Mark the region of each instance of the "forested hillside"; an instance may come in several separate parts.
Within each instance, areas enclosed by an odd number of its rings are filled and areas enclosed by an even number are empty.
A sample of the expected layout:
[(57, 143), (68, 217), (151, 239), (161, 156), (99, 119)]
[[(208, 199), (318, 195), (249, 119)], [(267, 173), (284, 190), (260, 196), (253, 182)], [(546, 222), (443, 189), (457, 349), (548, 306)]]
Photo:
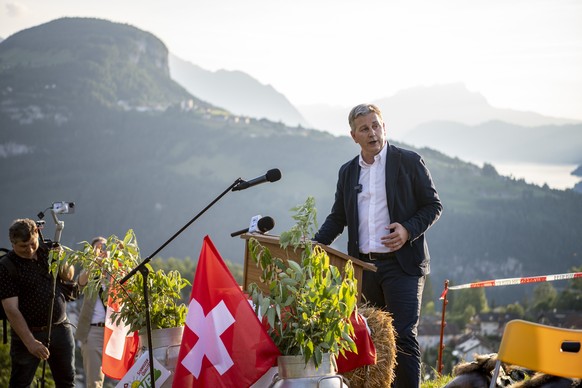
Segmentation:
[[(92, 19), (63, 19), (19, 33), (0, 43), (0, 154), (2, 190), (0, 226), (6, 230), (14, 217), (32, 217), (55, 201), (75, 201), (77, 213), (60, 217), (65, 223), (63, 243), (70, 246), (98, 235), (123, 234), (131, 227), (135, 230), (145, 258), (240, 177), (250, 179), (264, 174), (271, 167), (282, 170), (281, 181), (227, 194), (159, 255), (197, 258), (203, 236), (210, 235), (224, 258), (240, 263), (243, 258), (243, 241), (229, 234), (247, 226), (252, 215), (271, 215), (276, 221), (275, 235), (292, 225), (290, 209), (310, 196), (315, 196), (321, 223), (331, 207), (339, 165), (356, 155), (359, 149), (349, 137), (335, 137), (324, 132), (289, 127), (269, 121), (239, 117), (200, 101), (196, 96), (187, 93), (167, 76), (167, 50), (154, 36), (134, 28)], [(480, 168), (429, 149), (421, 149), (441, 196), (445, 210), (439, 222), (428, 232), (432, 261), (432, 281), (435, 295), (446, 277), (456, 284), (468, 281), (564, 272), (579, 264), (582, 251), (582, 194), (534, 186), (498, 175), (490, 165)], [(59, 29), (77, 37), (76, 43), (59, 44), (54, 31)], [(499, 292), (498, 301), (513, 301), (522, 292), (513, 288)], [(142, 50), (138, 56), (131, 54), (141, 41), (156, 49), (155, 54)], [(86, 59), (96, 41), (103, 53)], [(46, 234), (51, 238), (52, 221), (47, 219)], [(345, 252), (345, 238), (334, 245)], [(0, 237), (0, 245), (8, 245), (7, 237)]]

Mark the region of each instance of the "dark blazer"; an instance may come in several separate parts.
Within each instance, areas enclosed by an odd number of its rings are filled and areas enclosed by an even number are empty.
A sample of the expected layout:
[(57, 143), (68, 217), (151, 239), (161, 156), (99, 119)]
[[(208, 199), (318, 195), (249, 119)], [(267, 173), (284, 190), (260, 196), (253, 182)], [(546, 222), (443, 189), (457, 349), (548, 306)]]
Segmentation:
[[(386, 189), (388, 206), (391, 222), (397, 222), (403, 225), (409, 232), (409, 242), (396, 252), (396, 257), (402, 268), (407, 274), (419, 276), (428, 274), (430, 270), (430, 257), (426, 240), (424, 235), (428, 228), (438, 220), (443, 208), (430, 174), (421, 156), (412, 151), (393, 146), (387, 143), (386, 172)], [(359, 155), (342, 166), (339, 171), (334, 203), (330, 213), (313, 239), (325, 245), (331, 244), (343, 231), (346, 225), (348, 229), (348, 254), (353, 257), (359, 258), (358, 204), (357, 199), (360, 170)]]

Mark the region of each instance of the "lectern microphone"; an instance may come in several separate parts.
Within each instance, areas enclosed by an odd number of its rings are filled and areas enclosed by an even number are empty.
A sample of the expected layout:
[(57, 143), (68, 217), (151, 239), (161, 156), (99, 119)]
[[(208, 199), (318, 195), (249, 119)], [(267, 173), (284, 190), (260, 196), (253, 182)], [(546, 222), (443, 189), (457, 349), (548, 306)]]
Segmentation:
[(262, 217), (259, 214), (251, 218), (250, 224), (248, 228), (231, 233), (231, 237), (235, 237), (244, 233), (257, 233), (255, 232), (263, 233), (267, 232), (273, 228), (275, 224), (273, 218), (268, 216)]

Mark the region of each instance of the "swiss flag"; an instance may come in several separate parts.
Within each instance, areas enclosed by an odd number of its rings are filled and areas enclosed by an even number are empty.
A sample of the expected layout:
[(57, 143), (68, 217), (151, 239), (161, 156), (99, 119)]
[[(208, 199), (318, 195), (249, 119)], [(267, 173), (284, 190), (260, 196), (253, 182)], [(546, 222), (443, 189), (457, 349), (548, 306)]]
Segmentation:
[(121, 380), (135, 362), (135, 356), (138, 350), (139, 344), (138, 332), (129, 333), (129, 327), (123, 324), (119, 325), (114, 324), (111, 318), (112, 311), (120, 311), (121, 306), (111, 295), (108, 299), (104, 332), (104, 342), (102, 356), (102, 370), (105, 375), (116, 380)]
[(173, 388), (192, 387), (249, 387), (256, 381), (272, 366), (276, 363), (276, 359), (280, 354), (276, 346), (264, 329), (247, 299), (231, 274), (208, 236), (204, 239), (194, 279), (190, 303), (173, 383)]

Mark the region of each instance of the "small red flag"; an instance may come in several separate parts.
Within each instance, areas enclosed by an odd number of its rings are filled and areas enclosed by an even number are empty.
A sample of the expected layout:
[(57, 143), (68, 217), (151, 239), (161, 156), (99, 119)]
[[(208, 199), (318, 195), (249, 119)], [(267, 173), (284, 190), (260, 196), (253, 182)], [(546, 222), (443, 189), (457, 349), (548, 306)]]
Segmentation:
[(353, 338), (358, 350), (357, 354), (347, 350), (344, 357), (340, 353), (337, 358), (338, 373), (344, 373), (365, 365), (371, 365), (376, 364), (376, 349), (370, 335), (366, 320), (355, 311), (350, 318), (354, 328), (354, 334)]
[(205, 236), (195, 275), (186, 323), (173, 383), (173, 388), (192, 387), (249, 387), (259, 379), (269, 368), (275, 364), (280, 352), (259, 321), (249, 302), (225, 264), (208, 236)]

